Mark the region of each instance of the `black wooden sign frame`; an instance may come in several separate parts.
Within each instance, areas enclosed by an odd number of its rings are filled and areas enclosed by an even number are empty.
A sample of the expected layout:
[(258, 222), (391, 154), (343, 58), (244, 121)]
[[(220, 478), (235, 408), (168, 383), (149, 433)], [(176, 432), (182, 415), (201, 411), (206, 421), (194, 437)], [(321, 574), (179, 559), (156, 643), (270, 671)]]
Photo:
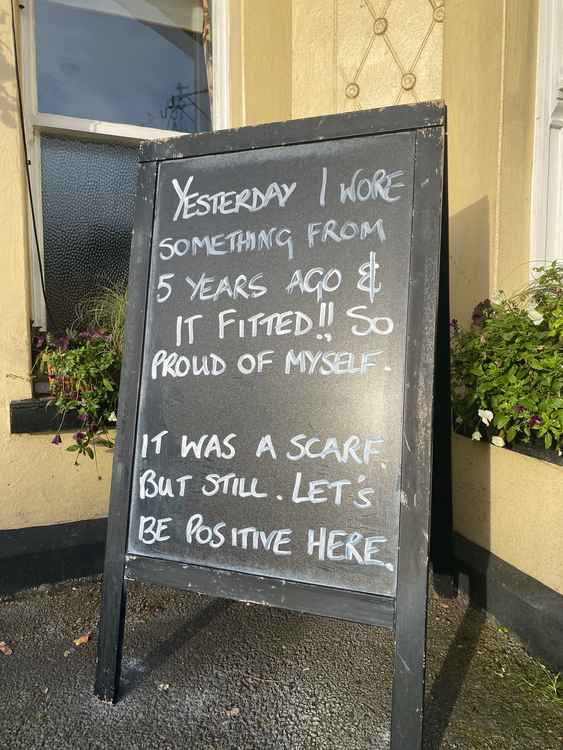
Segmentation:
[[(116, 702), (119, 689), (127, 582), (136, 580), (231, 599), (247, 601), (394, 629), (395, 659), (392, 708), (392, 750), (421, 748), (422, 737), (430, 508), (432, 489), (432, 432), (434, 373), (442, 218), (445, 109), (441, 103), (431, 102), (204, 134), (142, 144), (129, 277), (125, 354), (120, 385), (118, 432), (113, 467), (95, 692), (100, 699)], [(158, 165), (163, 161), (217, 154), (356, 137), (370, 137), (408, 131), (415, 132), (415, 156), (411, 262), (409, 284), (404, 405), (397, 597), (382, 596), (128, 554), (127, 544), (134, 455), (144, 341)]]

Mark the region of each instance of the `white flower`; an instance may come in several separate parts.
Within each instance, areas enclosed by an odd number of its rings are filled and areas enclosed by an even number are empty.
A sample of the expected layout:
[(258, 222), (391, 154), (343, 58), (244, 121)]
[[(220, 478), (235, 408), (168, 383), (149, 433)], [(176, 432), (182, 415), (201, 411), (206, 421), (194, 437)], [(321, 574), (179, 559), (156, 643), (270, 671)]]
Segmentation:
[(115, 423), (117, 420), (117, 418), (115, 412), (112, 412), (107, 419), (109, 421), (107, 422), (111, 422)]
[(481, 433), (477, 430), (473, 432), (471, 438), (476, 441), (480, 441), (482, 437)]
[(504, 293), (501, 289), (497, 291), (492, 294), (491, 298), (491, 302), (494, 304), (499, 305), (503, 302), (505, 298)]
[(494, 415), (492, 411), (488, 410), (479, 409), (478, 411), (478, 415), (483, 423), (488, 427), (493, 419)]
[(528, 316), (534, 325), (539, 326), (543, 321), (543, 315), (538, 311), (534, 305), (528, 305), (527, 312)]
[(493, 436), (491, 440), (492, 444), (498, 447), (503, 447), (505, 446), (505, 442), (503, 438), (499, 436)]

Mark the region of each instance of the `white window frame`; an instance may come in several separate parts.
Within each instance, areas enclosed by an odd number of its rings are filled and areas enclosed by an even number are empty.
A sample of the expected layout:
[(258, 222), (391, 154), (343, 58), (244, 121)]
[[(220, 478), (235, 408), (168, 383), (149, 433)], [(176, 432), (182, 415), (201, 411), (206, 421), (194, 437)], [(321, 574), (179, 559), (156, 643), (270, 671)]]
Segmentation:
[(539, 9), (537, 43), (536, 92), (531, 216), (530, 229), (530, 258), (531, 274), (534, 266), (547, 264), (554, 260), (563, 260), (563, 0), (540, 0)]
[[(89, 140), (108, 141), (114, 143), (137, 144), (144, 140), (178, 137), (182, 134), (175, 131), (52, 114), (40, 113), (38, 109), (35, 32), (35, 0), (27, 0), (19, 6), (21, 67), (22, 71), (22, 92), (25, 132), (31, 176), (31, 190), (37, 228), (40, 258), (44, 266), (42, 201), (41, 190), (41, 135), (46, 133), (61, 135), (78, 135), (87, 136)], [(228, 128), (230, 120), (229, 73), (230, 50), (229, 43), (229, 0), (212, 0), (213, 80), (213, 130)], [(30, 284), (32, 317), (36, 325), (46, 326), (46, 310), (42, 291), (40, 271), (36, 250), (30, 204), (28, 206), (28, 243), (30, 250)]]

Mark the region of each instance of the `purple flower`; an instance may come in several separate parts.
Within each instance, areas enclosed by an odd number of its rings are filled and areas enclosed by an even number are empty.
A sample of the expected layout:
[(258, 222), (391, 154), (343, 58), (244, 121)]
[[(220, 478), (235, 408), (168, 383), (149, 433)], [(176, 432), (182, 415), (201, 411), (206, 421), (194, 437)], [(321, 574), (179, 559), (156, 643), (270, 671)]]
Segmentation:
[(525, 411), (525, 407), (521, 404), (518, 404), (514, 406), (514, 409), (515, 413), (520, 414), (524, 412)]
[(63, 335), (58, 338), (56, 342), (56, 346), (61, 350), (65, 351), (69, 349), (70, 341), (70, 339), (68, 335)]
[(54, 435), (51, 441), (52, 444), (57, 445), (58, 445), (62, 443), (62, 439), (60, 435), (59, 434), (55, 434), (57, 435)]
[(79, 420), (83, 425), (87, 423), (88, 422), (90, 418), (88, 414), (84, 413), (79, 415)]
[(84, 440), (86, 438), (86, 434), (81, 431), (77, 431), (79, 432), (74, 433), (73, 438), (74, 439), (76, 443), (81, 444)]
[(541, 424), (542, 423), (542, 419), (537, 415), (532, 415), (529, 420), (528, 423), (529, 427), (533, 428), (534, 427)]

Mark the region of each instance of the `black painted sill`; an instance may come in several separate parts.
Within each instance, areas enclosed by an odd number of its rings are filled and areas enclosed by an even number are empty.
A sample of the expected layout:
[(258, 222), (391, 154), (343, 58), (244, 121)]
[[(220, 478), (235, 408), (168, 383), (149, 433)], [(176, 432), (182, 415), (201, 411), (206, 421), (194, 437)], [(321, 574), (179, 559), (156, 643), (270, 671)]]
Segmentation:
[(75, 412), (67, 413), (61, 423), (61, 417), (54, 406), (50, 403), (51, 399), (47, 398), (34, 398), (12, 401), (10, 403), (10, 433), (15, 434), (49, 432), (77, 429), (81, 426), (78, 416)]
[(533, 458), (551, 463), (556, 465), (563, 466), (563, 455), (559, 456), (553, 451), (549, 451), (536, 445), (516, 444), (509, 446), (505, 446), (502, 448), (498, 448), (487, 441), (473, 441), (470, 437), (461, 434), (454, 431), (454, 434), (471, 442), (476, 442), (489, 445), (500, 450), (507, 450)]

